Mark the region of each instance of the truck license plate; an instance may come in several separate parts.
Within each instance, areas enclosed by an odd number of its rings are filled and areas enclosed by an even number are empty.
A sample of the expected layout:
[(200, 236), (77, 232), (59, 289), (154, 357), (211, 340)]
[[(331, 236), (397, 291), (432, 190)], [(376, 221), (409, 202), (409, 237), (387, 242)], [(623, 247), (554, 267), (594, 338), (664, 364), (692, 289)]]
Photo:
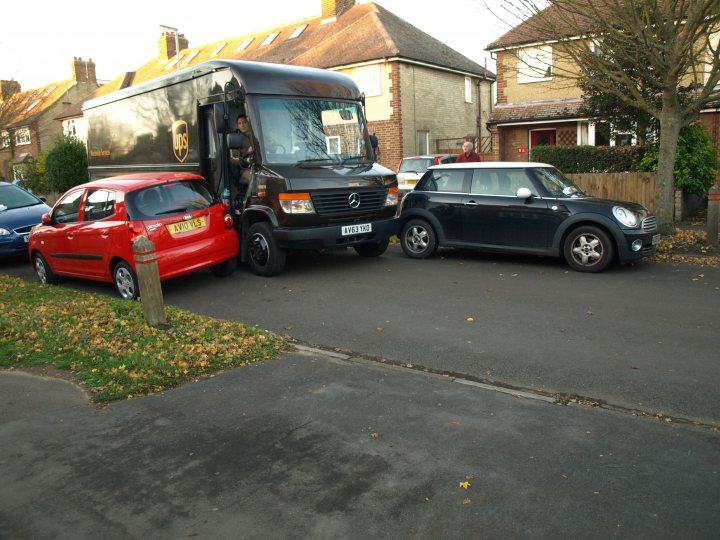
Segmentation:
[(343, 226), (341, 232), (342, 236), (349, 236), (353, 235), (364, 234), (372, 232), (372, 224), (368, 223), (369, 224), (364, 224)]

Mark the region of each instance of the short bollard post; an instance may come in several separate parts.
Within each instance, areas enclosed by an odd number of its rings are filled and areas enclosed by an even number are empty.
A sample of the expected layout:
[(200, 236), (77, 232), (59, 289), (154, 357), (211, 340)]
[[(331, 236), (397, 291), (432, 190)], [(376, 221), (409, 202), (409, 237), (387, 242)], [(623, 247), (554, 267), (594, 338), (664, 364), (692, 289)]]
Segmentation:
[(708, 195), (707, 224), (707, 246), (714, 247), (718, 245), (718, 225), (720, 218), (720, 186), (717, 185), (710, 188)]
[(161, 328), (167, 326), (164, 310), (164, 304), (154, 244), (144, 236), (140, 236), (133, 243), (134, 258), (136, 265), (136, 269), (143, 312), (147, 322), (152, 326)]

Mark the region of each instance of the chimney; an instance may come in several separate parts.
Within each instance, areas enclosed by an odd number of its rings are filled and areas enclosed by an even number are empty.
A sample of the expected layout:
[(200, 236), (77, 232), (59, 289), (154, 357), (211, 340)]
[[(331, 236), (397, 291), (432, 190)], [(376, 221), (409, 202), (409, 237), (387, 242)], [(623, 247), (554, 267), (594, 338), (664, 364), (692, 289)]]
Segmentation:
[(13, 95), (20, 92), (21, 88), (20, 83), (14, 80), (0, 80), (0, 102), (4, 101), (8, 99)]
[[(159, 58), (161, 59), (168, 60), (176, 55), (175, 32), (168, 31), (162, 33), (158, 41), (159, 49)], [(179, 34), (178, 37), (180, 50), (188, 49), (189, 41), (185, 38), (184, 34)]]
[(322, 0), (321, 18), (323, 21), (330, 20), (334, 20), (351, 7), (355, 5), (355, 0)]
[(97, 86), (96, 71), (95, 64), (90, 58), (86, 61), (79, 57), (74, 57), (72, 68), (73, 79), (79, 83), (90, 83)]

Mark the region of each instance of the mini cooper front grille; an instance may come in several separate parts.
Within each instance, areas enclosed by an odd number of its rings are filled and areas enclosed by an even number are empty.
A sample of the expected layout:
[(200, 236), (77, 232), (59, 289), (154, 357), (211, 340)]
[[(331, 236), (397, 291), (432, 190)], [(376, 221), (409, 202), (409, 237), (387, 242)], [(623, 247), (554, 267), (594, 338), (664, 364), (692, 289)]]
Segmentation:
[(642, 223), (642, 227), (643, 231), (652, 231), (656, 229), (657, 227), (657, 221), (655, 216), (650, 216), (646, 218), (645, 218)]
[(311, 193), (312, 201), (318, 215), (350, 215), (358, 213), (365, 213), (375, 211), (381, 209), (387, 196), (387, 189), (380, 189), (378, 190), (369, 190), (347, 191), (328, 193)]

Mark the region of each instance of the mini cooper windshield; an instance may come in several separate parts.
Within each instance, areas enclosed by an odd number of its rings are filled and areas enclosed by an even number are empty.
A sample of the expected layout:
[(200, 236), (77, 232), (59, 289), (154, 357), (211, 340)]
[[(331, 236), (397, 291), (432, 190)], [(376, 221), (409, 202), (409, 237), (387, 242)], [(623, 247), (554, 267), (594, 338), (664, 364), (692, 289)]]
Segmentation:
[(551, 167), (544, 168), (536, 168), (532, 170), (552, 197), (563, 198), (573, 198), (586, 197), (586, 194), (575, 184), (558, 170)]
[(261, 145), (264, 151), (263, 160), (268, 164), (317, 165), (347, 165), (370, 162), (372, 159), (368, 149), (364, 119), (357, 103), (314, 99), (276, 98), (263, 98), (259, 100)]

